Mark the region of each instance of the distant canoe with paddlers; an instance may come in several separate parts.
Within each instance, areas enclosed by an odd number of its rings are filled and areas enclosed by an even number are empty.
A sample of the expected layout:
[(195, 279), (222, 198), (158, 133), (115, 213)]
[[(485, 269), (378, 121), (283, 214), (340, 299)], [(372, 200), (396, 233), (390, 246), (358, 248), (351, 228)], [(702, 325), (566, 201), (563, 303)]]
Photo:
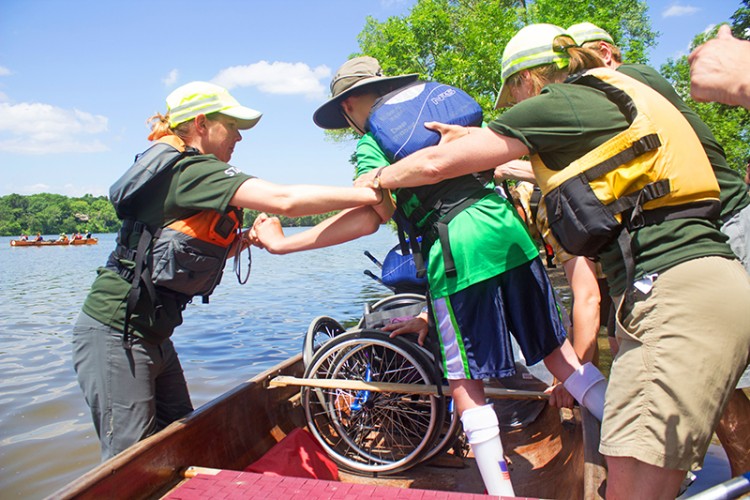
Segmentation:
[(11, 240), (10, 245), (14, 247), (41, 246), (66, 246), (71, 245), (75, 246), (82, 245), (94, 245), (98, 243), (98, 238), (85, 238), (83, 239), (53, 240), (34, 241), (32, 240)]

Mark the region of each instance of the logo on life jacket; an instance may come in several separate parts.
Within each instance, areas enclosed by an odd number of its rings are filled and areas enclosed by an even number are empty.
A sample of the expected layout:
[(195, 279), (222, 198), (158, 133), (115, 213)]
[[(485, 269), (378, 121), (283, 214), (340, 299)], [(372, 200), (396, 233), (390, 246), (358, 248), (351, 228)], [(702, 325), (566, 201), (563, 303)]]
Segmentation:
[(483, 115), (482, 110), (478, 103), (466, 93), (458, 88), (435, 82), (418, 81), (393, 91), (377, 100), (373, 106), (367, 121), (367, 129), (372, 133), (382, 150), (391, 161), (396, 161), (414, 152), (429, 146), (436, 145), (440, 139), (440, 134), (424, 127), (424, 122), (435, 121), (464, 126), (477, 126), (481, 124)]

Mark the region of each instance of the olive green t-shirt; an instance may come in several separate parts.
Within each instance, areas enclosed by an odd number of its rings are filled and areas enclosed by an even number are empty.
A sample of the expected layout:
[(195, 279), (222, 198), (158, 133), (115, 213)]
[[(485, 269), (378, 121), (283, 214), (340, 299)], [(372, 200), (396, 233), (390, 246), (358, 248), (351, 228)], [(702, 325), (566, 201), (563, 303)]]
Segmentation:
[(640, 64), (625, 64), (618, 67), (618, 71), (646, 84), (658, 92), (677, 108), (687, 120), (697, 135), (709, 159), (717, 179), (720, 188), (721, 216), (723, 220), (750, 205), (750, 197), (747, 193), (747, 187), (742, 176), (728, 165), (724, 150), (708, 127), (692, 109), (683, 101), (669, 82), (653, 68)]
[[(616, 106), (600, 91), (578, 84), (552, 84), (545, 87), (539, 96), (525, 100), (514, 106), (489, 125), (490, 129), (501, 135), (517, 138), (523, 142), (532, 153), (538, 153), (546, 165), (553, 170), (560, 170), (628, 127), (627, 122)], [(645, 275), (664, 271), (678, 264), (699, 257), (715, 255), (734, 258), (732, 251), (726, 243), (726, 238), (717, 228), (715, 222), (704, 219), (691, 218), (669, 221), (645, 227), (632, 233), (632, 243), (635, 260), (635, 278), (639, 279)], [(625, 267), (618, 245), (614, 241), (599, 256), (612, 295), (622, 295), (626, 285)]]
[[(451, 251), (455, 264), (457, 273), (455, 277), (446, 276), (441, 243), (435, 241), (430, 248), (426, 259), (428, 280), (432, 297), (439, 299), (526, 263), (538, 256), (538, 251), (512, 204), (491, 190), (488, 195), (457, 215), (448, 225)], [(356, 149), (357, 162), (356, 176), (390, 163), (370, 132), (361, 138)], [(412, 197), (404, 208), (408, 215), (417, 203), (416, 197)]]
[[(153, 226), (163, 226), (205, 210), (226, 211), (230, 201), (241, 184), (252, 176), (241, 173), (237, 168), (220, 161), (214, 155), (198, 155), (185, 158), (173, 167), (171, 177), (147, 187), (139, 199), (137, 219)], [(100, 322), (118, 330), (123, 330), (127, 298), (131, 285), (114, 271), (102, 267), (97, 270), (97, 275), (83, 306), (83, 312)], [(153, 342), (158, 342), (169, 337), (176, 326), (182, 323), (182, 304), (175, 298), (160, 293), (161, 306), (156, 312), (145, 289), (143, 288), (130, 321), (136, 335)]]

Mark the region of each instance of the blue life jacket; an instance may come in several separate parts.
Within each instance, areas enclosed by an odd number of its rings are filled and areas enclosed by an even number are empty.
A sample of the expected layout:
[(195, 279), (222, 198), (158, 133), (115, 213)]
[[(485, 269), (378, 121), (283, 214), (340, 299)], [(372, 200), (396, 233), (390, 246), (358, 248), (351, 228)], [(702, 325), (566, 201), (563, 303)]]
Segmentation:
[[(464, 91), (452, 86), (435, 82), (418, 81), (388, 93), (376, 101), (368, 118), (367, 128), (390, 161), (395, 162), (418, 150), (438, 144), (440, 140), (440, 134), (424, 127), (424, 123), (431, 121), (464, 126), (478, 126), (482, 124), (483, 112), (478, 103)], [(431, 185), (396, 190), (397, 209), (394, 218), (398, 226), (402, 253), (407, 254), (410, 246), (414, 257), (418, 276), (425, 276), (424, 259), (433, 243), (439, 239), (442, 246), (446, 273), (449, 277), (457, 275), (450, 247), (447, 225), (456, 215), (492, 192), (486, 185), (492, 178), (492, 171), (483, 173), (466, 175)], [(408, 215), (401, 209), (412, 196), (417, 196), (420, 206)], [(422, 239), (421, 250), (417, 242)]]
[(452, 86), (435, 82), (418, 81), (393, 91), (377, 100), (372, 109), (367, 122), (368, 129), (373, 135), (381, 148), (393, 163), (422, 148), (438, 144), (441, 134), (423, 127), (425, 122), (434, 121), (464, 126), (480, 126), (484, 114), (478, 103), (464, 91)]

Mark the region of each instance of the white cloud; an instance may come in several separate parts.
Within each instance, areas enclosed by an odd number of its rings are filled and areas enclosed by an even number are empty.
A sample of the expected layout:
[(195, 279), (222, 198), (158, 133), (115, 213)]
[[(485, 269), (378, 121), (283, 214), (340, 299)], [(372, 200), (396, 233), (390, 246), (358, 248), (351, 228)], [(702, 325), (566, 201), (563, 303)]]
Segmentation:
[(7, 68), (3, 66), (0, 66), (0, 76), (7, 76), (13, 73)]
[(36, 193), (51, 192), (50, 185), (42, 183), (37, 183), (29, 186), (25, 186), (19, 190), (19, 194), (31, 194)]
[(45, 183), (39, 183), (22, 185), (11, 183), (7, 183), (0, 186), (0, 193), (14, 193), (22, 195), (28, 195), (42, 193), (51, 193), (60, 194), (71, 197), (81, 197), (87, 194), (95, 196), (107, 196), (109, 192), (109, 187), (93, 184), (87, 185), (75, 184), (53, 185)]
[(662, 17), (677, 17), (686, 16), (694, 14), (700, 10), (699, 8), (693, 6), (687, 5), (681, 5), (676, 3), (672, 5), (668, 8), (662, 12)]
[(162, 79), (163, 84), (167, 87), (174, 85), (177, 81), (179, 77), (179, 71), (176, 69), (172, 69), (166, 77)]
[(311, 68), (306, 64), (302, 63), (272, 62), (261, 61), (249, 65), (229, 67), (220, 71), (211, 81), (229, 89), (236, 87), (256, 87), (259, 91), (272, 94), (301, 95), (314, 99), (320, 99), (327, 97), (327, 84), (320, 83), (322, 79), (328, 79), (331, 74), (331, 69), (324, 65)]
[(82, 185), (66, 184), (61, 187), (50, 192), (54, 192), (71, 197), (81, 197), (87, 194), (90, 194), (94, 196), (101, 196), (109, 194), (109, 188), (105, 186), (89, 185), (82, 186)]
[(22, 103), (14, 104), (0, 102), (0, 151), (21, 154), (40, 154), (73, 152), (80, 153), (100, 152), (108, 149), (104, 144), (89, 137), (107, 131), (108, 119), (100, 115), (95, 115), (74, 109), (68, 110), (41, 103)]

